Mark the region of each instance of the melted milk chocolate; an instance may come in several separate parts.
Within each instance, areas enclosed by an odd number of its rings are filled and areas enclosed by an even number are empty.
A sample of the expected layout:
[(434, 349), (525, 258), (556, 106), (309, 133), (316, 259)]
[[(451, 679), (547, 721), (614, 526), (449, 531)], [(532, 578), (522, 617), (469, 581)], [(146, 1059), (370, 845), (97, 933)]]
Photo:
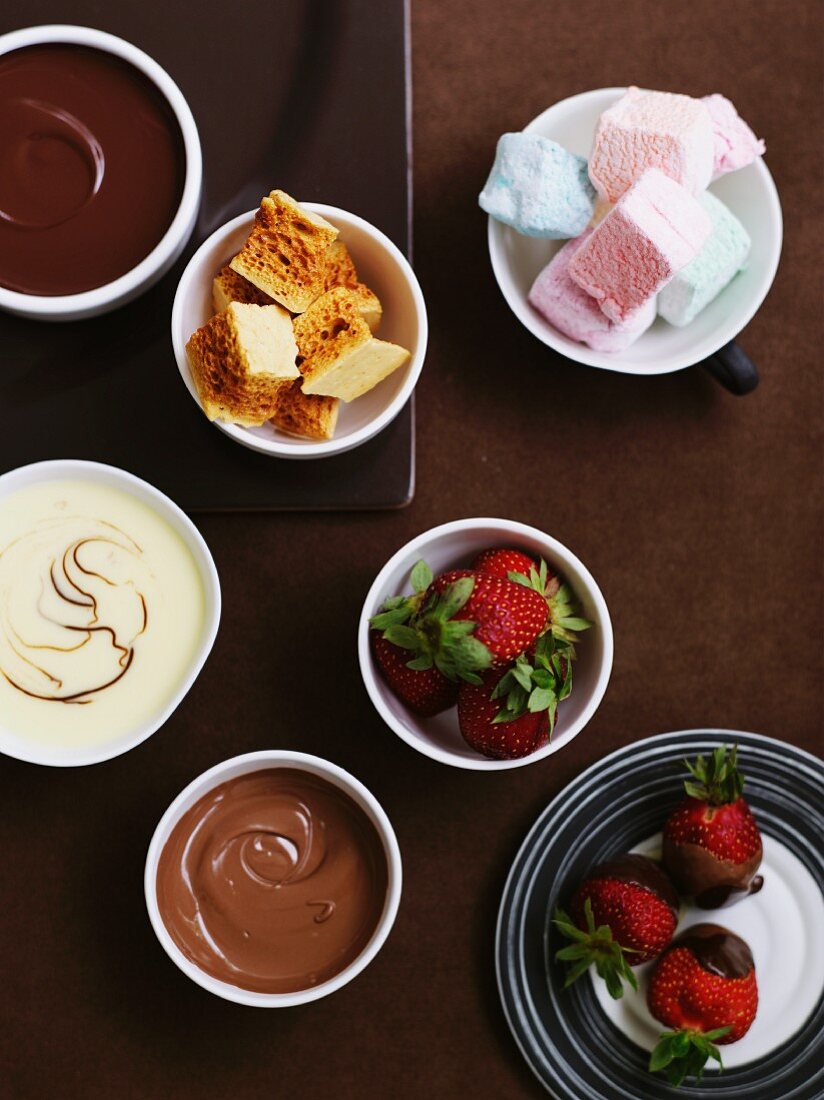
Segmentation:
[(185, 154), (179, 126), (165, 98), (149, 79), (132, 66), (102, 51), (81, 46), (56, 44), (22, 48), (0, 57), (0, 285), (17, 292), (47, 296), (77, 293), (105, 285), (132, 269), (152, 251), (169, 227), (179, 205), (183, 187)]
[(692, 926), (675, 939), (668, 950), (674, 950), (680, 947), (689, 949), (706, 971), (725, 978), (744, 978), (754, 969), (754, 963), (751, 951), (745, 941), (724, 927), (709, 923), (703, 923)]
[(388, 883), (387, 863), (380, 835), (364, 813), (347, 794), (323, 779), (295, 768), (274, 768), (239, 776), (212, 789), (179, 819), (160, 856), (156, 882), (158, 904), (165, 926), (184, 955), (213, 977), (248, 990), (267, 993), (285, 993), (306, 989), (332, 978), (357, 958), (372, 937), (383, 911)]

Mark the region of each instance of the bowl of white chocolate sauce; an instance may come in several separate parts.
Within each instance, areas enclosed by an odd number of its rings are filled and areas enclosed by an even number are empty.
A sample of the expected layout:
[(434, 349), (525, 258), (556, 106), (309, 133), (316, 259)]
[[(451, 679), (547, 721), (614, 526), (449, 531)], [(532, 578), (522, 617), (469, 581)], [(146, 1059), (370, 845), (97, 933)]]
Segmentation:
[(159, 729), (187, 694), (212, 648), (220, 617), (221, 599), (218, 577), (209, 549), (193, 523), (169, 498), (148, 483), (118, 468), (80, 460), (57, 460), (21, 467), (0, 477), (0, 752), (29, 762), (60, 766), (86, 765), (109, 759), (133, 748)]

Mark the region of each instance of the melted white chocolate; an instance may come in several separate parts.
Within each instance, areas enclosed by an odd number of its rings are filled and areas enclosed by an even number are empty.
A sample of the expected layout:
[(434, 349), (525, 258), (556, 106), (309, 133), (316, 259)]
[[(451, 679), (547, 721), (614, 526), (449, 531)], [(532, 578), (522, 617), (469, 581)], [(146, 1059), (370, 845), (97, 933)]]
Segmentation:
[(133, 731), (162, 711), (187, 673), (202, 634), (206, 601), (198, 567), (182, 539), (154, 510), (125, 492), (92, 482), (58, 481), (36, 484), (0, 500), (0, 725), (17, 735), (63, 746), (86, 746), (114, 740)]

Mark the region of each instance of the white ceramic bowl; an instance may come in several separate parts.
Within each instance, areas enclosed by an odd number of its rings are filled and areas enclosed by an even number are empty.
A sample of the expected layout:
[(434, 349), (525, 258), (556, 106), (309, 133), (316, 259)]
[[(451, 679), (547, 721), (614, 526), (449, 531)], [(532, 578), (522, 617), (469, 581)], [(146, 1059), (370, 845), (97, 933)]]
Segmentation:
[[(777, 268), (782, 244), (782, 214), (775, 185), (762, 158), (743, 169), (726, 175), (711, 185), (710, 190), (729, 207), (746, 228), (753, 242), (748, 265), (686, 328), (672, 327), (660, 318), (627, 350), (614, 354), (596, 351), (559, 333), (526, 300), (534, 279), (565, 242), (528, 238), (489, 217), (488, 243), (493, 272), (505, 299), (522, 324), (542, 342), (568, 358), (589, 366), (642, 375), (669, 373), (703, 361), (736, 337), (757, 311), (770, 288)], [(625, 92), (625, 88), (607, 88), (586, 92), (558, 102), (529, 123), (523, 130), (552, 139), (574, 153), (588, 158), (599, 115)]]
[(67, 459), (45, 461), (18, 468), (0, 476), (0, 500), (33, 484), (56, 480), (79, 480), (101, 484), (131, 495), (148, 506), (176, 531), (192, 554), (203, 584), (205, 610), (201, 638), (188, 669), (175, 694), (161, 711), (127, 734), (99, 745), (74, 748), (41, 744), (4, 729), (0, 715), (0, 753), (32, 763), (65, 767), (94, 764), (116, 757), (142, 743), (163, 725), (180, 704), (194, 683), (213, 646), (221, 615), (221, 596), (219, 580), (212, 556), (202, 536), (190, 519), (171, 499), (149, 483), (119, 468), (94, 462)]
[[(353, 776), (333, 763), (312, 755), (282, 750), (263, 750), (234, 757), (209, 769), (187, 786), (174, 800), (161, 818), (150, 843), (145, 866), (144, 887), (149, 918), (160, 943), (173, 961), (186, 975), (203, 988), (227, 1000), (255, 1007), (288, 1007), (313, 1001), (332, 993), (352, 980), (374, 959), (389, 935), (399, 907), (402, 883), (402, 867), (399, 846), (390, 821), (374, 795)], [(180, 817), (206, 793), (222, 783), (239, 776), (274, 767), (293, 768), (323, 778), (347, 794), (363, 811), (376, 829), (382, 841), (387, 863), (388, 880), (385, 904), (378, 924), (368, 944), (357, 958), (334, 977), (316, 986), (292, 993), (275, 994), (250, 991), (213, 978), (186, 957), (171, 937), (162, 919), (157, 900), (156, 883), (158, 862), (167, 840)]]
[[(404, 255), (382, 232), (362, 218), (332, 206), (308, 202), (301, 205), (331, 222), (340, 232), (340, 240), (345, 243), (354, 260), (360, 279), (378, 295), (384, 310), (377, 336), (405, 347), (412, 353), (408, 362), (373, 389), (351, 403), (342, 403), (335, 436), (326, 442), (293, 437), (269, 424), (253, 429), (216, 420), (214, 425), (238, 443), (262, 453), (288, 459), (310, 459), (340, 454), (364, 443), (383, 429), (397, 416), (414, 390), (425, 356), (428, 334), (426, 309), (418, 280)], [(172, 341), (179, 372), (192, 398), (200, 406), (184, 347), (191, 334), (214, 314), (211, 297), (213, 276), (239, 251), (251, 231), (256, 211), (250, 211), (233, 219), (210, 236), (192, 258), (180, 281), (172, 312)]]
[(196, 124), (191, 111), (178, 86), (161, 66), (139, 48), (116, 36), (88, 27), (58, 24), (29, 27), (0, 36), (0, 54), (34, 45), (69, 43), (97, 49), (121, 58), (143, 73), (154, 83), (170, 105), (181, 131), (186, 161), (184, 185), (178, 209), (165, 234), (150, 253), (130, 271), (101, 287), (71, 295), (43, 296), (25, 294), (0, 287), (0, 309), (28, 318), (51, 321), (77, 320), (106, 313), (131, 301), (160, 279), (180, 255), (193, 230), (199, 207), (202, 181), (202, 153)]
[[(358, 630), (358, 653), (361, 673), (370, 698), (385, 723), (409, 745), (433, 759), (452, 766), (481, 771), (499, 771), (535, 763), (564, 747), (583, 729), (597, 709), (606, 690), (613, 663), (613, 631), (606, 603), (592, 575), (578, 558), (560, 542), (536, 528), (508, 520), (479, 518), (459, 520), (431, 529), (406, 544), (381, 568), (364, 602)], [(467, 567), (479, 552), (490, 547), (512, 547), (540, 557), (570, 585), (580, 605), (582, 615), (595, 624), (582, 635), (575, 663), (573, 694), (559, 706), (551, 743), (528, 756), (510, 760), (489, 760), (473, 750), (461, 737), (454, 708), (428, 719), (413, 712), (390, 691), (372, 657), (369, 642), (369, 619), (377, 613), (387, 597), (410, 592), (409, 577), (412, 567), (423, 557), (436, 575), (452, 568)]]

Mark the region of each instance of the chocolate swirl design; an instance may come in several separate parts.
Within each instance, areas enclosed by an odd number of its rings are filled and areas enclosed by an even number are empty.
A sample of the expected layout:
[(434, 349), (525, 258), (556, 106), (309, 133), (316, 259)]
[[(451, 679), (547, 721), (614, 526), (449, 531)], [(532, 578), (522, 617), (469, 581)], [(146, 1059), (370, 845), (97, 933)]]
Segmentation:
[(295, 769), (268, 769), (227, 781), (203, 797), (178, 821), (159, 859), (156, 896), (165, 925), (181, 950), (207, 973), (242, 988), (264, 992), (288, 992), (308, 988), (333, 976), (355, 959), (366, 946), (380, 920), (387, 889), (387, 866), (382, 844), (375, 828), (350, 797), (320, 778)]
[(79, 516), (68, 516), (44, 521), (0, 551), (0, 674), (13, 689), (33, 698), (63, 704), (87, 705), (125, 676), (135, 661), (136, 642), (147, 630), (150, 613), (146, 593), (152, 579), (139, 545), (126, 533), (106, 521)]
[[(100, 142), (83, 122), (68, 111), (54, 104), (26, 96), (14, 98), (4, 105), (4, 111), (16, 117), (20, 134), (6, 154), (3, 164), (7, 176), (0, 190), (0, 218), (19, 229), (48, 229), (67, 221), (92, 200), (101, 188), (105, 172), (105, 157)], [(31, 181), (43, 173), (46, 165), (56, 173), (62, 165), (62, 186), (50, 189), (48, 205), (44, 202)], [(66, 157), (72, 170), (70, 180), (66, 179)]]

